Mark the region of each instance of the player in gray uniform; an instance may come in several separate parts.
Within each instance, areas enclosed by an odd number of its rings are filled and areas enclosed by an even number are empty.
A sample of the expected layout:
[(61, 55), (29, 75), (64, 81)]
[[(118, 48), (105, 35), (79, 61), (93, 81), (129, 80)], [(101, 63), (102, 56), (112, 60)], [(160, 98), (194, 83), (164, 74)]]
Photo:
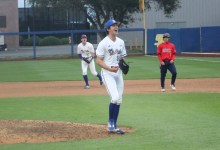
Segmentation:
[(93, 45), (89, 42), (87, 42), (87, 37), (84, 33), (81, 37), (81, 43), (78, 45), (77, 50), (78, 55), (81, 60), (81, 65), (83, 78), (85, 82), (85, 88), (88, 89), (90, 88), (87, 74), (88, 65), (90, 69), (90, 70), (93, 75), (98, 77), (100, 82), (100, 85), (104, 84), (103, 83), (101, 75), (98, 73), (97, 72), (95, 68), (94, 57), (95, 57), (95, 53)]
[(120, 69), (118, 64), (120, 59), (125, 59), (123, 58), (127, 55), (125, 47), (124, 41), (118, 37), (117, 38), (118, 32), (118, 23), (114, 20), (111, 19), (106, 22), (105, 27), (105, 28), (107, 35), (98, 45), (96, 52), (97, 57), (96, 61), (98, 65), (102, 68), (101, 70), (101, 74), (107, 91), (110, 97), (109, 111), (108, 126), (108, 131), (111, 133), (117, 133), (122, 134), (126, 133), (123, 130), (119, 129), (117, 125), (117, 121), (120, 109), (120, 106), (122, 102), (122, 98), (124, 87), (124, 83), (121, 69)]

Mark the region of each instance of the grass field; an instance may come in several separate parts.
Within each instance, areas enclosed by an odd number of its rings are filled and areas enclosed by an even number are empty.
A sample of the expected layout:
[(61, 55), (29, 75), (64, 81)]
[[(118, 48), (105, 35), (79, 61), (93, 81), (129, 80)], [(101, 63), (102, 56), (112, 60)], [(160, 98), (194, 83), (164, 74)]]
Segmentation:
[[(220, 130), (219, 126), (220, 122), (220, 93), (179, 93), (147, 94), (130, 94), (124, 95), (124, 100), (119, 117), (119, 124), (134, 128), (135, 132), (121, 136), (111, 138), (75, 141), (58, 142), (50, 143), (26, 144), (25, 143), (8, 145), (4, 144), (0, 144), (0, 150), (62, 150), (73, 150), (71, 149), (81, 150), (85, 149), (92, 150), (113, 150), (180, 150), (218, 150), (220, 147)], [(0, 98), (0, 120), (10, 119), (25, 120), (39, 120), (62, 121), (102, 124), (106, 124), (108, 109), (107, 111), (109, 97), (106, 95), (98, 95), (96, 96), (80, 96), (46, 97), (8, 98)], [(33, 81), (75, 80), (82, 80), (79, 60), (66, 60), (22, 61), (1, 62), (0, 67), (1, 72), (0, 77), (0, 82)], [(179, 57), (175, 60), (178, 73), (178, 78), (220, 78), (220, 58)], [(150, 57), (128, 57), (127, 60), (131, 67), (129, 74), (123, 78), (127, 79), (144, 79), (159, 78), (159, 66), (157, 58), (148, 56)], [(89, 74), (90, 80), (96, 80), (96, 78)]]
[[(1, 70), (0, 77), (0, 82), (27, 81), (44, 81), (67, 80), (82, 80), (81, 71), (81, 65), (79, 59), (69, 59), (65, 60), (46, 60), (24, 61), (19, 61), (1, 62), (0, 69)], [(175, 62), (177, 69), (178, 74), (178, 78), (220, 78), (220, 71), (219, 67), (220, 63), (220, 58), (202, 58), (198, 57), (194, 58), (190, 57), (177, 57)], [(123, 79), (133, 79), (131, 80), (140, 79), (144, 79), (159, 78), (159, 65), (158, 61), (156, 57), (146, 56), (140, 57), (128, 57), (127, 60), (130, 65), (130, 71), (128, 75)], [(97, 80), (97, 78), (91, 75), (88, 69), (89, 80)], [(100, 69), (98, 66), (97, 68), (98, 72)], [(167, 76), (168, 78), (170, 74), (168, 72)]]

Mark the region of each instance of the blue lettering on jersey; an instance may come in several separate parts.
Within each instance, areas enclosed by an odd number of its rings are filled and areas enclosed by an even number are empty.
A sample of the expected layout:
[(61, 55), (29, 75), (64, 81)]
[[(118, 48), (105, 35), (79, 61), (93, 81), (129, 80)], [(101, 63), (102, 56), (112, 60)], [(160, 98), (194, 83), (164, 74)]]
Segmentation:
[(110, 55), (111, 56), (115, 54), (121, 54), (122, 52), (122, 45), (120, 45), (121, 49), (115, 49), (115, 50), (109, 46), (107, 47), (109, 48), (108, 51)]

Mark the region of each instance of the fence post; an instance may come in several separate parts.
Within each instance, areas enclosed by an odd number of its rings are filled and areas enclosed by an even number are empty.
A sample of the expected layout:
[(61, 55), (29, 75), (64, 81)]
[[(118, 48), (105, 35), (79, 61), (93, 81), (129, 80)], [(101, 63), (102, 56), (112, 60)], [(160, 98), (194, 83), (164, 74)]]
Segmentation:
[(33, 58), (36, 59), (36, 33), (34, 31), (33, 38)]
[(200, 27), (200, 52), (202, 52), (202, 27)]
[(73, 35), (73, 31), (71, 31), (71, 58), (73, 58), (74, 54), (74, 44)]

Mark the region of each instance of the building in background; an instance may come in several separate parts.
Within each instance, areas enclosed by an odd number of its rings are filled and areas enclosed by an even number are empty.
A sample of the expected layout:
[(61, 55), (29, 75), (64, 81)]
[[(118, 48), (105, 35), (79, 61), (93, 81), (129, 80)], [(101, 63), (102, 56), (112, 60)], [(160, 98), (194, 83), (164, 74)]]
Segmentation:
[[(30, 7), (29, 5), (24, 5), (24, 8), (18, 8), (18, 0), (0, 0), (0, 32), (26, 32), (43, 31), (47, 31), (70, 30), (75, 30), (90, 29), (90, 26), (88, 22), (84, 11), (77, 8), (69, 9), (63, 9), (53, 8), (49, 6), (45, 8)], [(18, 50), (19, 46), (19, 35), (1, 35), (1, 39), (0, 43), (2, 44), (3, 42), (8, 45), (7, 46), (9, 50), (12, 49)], [(25, 35), (22, 39), (27, 37)], [(28, 1), (24, 1), (24, 3), (27, 2)], [(79, 37), (75, 37), (73, 38), (77, 38)]]
[[(19, 31), (18, 14), (18, 0), (0, 0), (0, 32), (17, 32)], [(19, 37), (17, 36), (4, 36), (4, 44), (7, 44), (8, 49), (17, 49), (19, 46)]]
[[(219, 7), (220, 5), (220, 1), (218, 0), (181, 0), (181, 8), (177, 9), (173, 14), (171, 18), (166, 18), (162, 10), (156, 11), (155, 6), (149, 11), (146, 11), (146, 29), (165, 28), (171, 29), (182, 28), (190, 28), (199, 27), (216, 26), (220, 26), (220, 16), (219, 18), (220, 11)], [(129, 27), (130, 27), (134, 28), (143, 27), (143, 21), (142, 14), (134, 14), (135, 20), (136, 21), (128, 26)]]
[[(18, 0), (0, 0), (0, 32), (11, 32), (46, 31), (69, 30), (75, 30), (90, 29), (89, 23), (87, 22), (86, 13), (82, 10), (75, 8), (68, 10), (61, 9), (61, 10), (56, 9), (49, 6), (45, 8), (26, 7), (18, 9)], [(220, 0), (191, 0), (193, 1), (185, 0), (181, 0), (181, 6), (178, 10), (173, 13), (172, 17), (168, 18), (164, 15), (162, 10), (156, 11), (154, 7), (149, 11), (145, 11), (145, 17), (147, 18), (143, 19), (143, 14), (139, 13), (133, 15), (136, 21), (127, 25), (128, 28), (144, 28), (143, 20), (146, 20), (145, 24), (147, 29), (170, 29), (191, 28), (213, 26), (220, 26), (220, 16), (219, 18), (220, 10), (219, 8), (220, 4)], [(143, 46), (144, 40), (142, 32), (134, 32), (126, 33), (124, 32), (119, 34), (125, 41), (127, 46), (131, 47), (135, 45), (134, 47)], [(8, 49), (13, 48), (17, 48), (19, 44), (19, 36), (4, 36), (4, 42), (8, 45)]]
[[(37, 7), (35, 6), (23, 5), (28, 7), (20, 8), (19, 9), (19, 32), (25, 32), (46, 31), (51, 31), (72, 30), (88, 30), (90, 29), (90, 25), (87, 21), (86, 13), (81, 9), (76, 6), (74, 8), (64, 9), (50, 6), (44, 7)], [(58, 38), (65, 38), (70, 36), (71, 35), (63, 34), (54, 34), (53, 36), (57, 37)], [(76, 34), (74, 34), (74, 38), (73, 36), (74, 41), (78, 43), (81, 40), (80, 35)], [(22, 36), (23, 41), (30, 37), (25, 36)], [(39, 36), (42, 38), (49, 35), (46, 34)], [(20, 39), (20, 45), (24, 44)], [(90, 35), (89, 38), (91, 37)]]
[[(200, 45), (200, 46), (200, 50), (204, 47), (201, 46), (203, 43), (198, 43), (204, 41), (201, 39), (202, 29), (201, 27), (213, 27), (213, 33), (218, 33), (214, 27), (220, 27), (220, 16), (219, 18), (220, 10), (219, 8), (220, 4), (220, 0), (181, 0), (181, 8), (179, 8), (171, 15), (173, 16), (169, 18), (164, 15), (163, 10), (156, 11), (156, 6), (153, 6), (150, 11), (145, 10), (145, 15), (141, 13), (137, 13), (133, 14), (134, 19), (134, 23), (131, 23), (126, 26), (129, 28), (145, 28), (147, 32), (145, 39), (147, 50), (149, 53), (149, 45), (152, 49), (156, 49), (157, 42), (159, 42), (163, 32), (168, 32), (172, 30), (178, 30), (182, 29), (185, 30), (197, 28), (200, 34), (197, 39), (197, 45)], [(127, 45), (135, 45), (135, 47), (140, 47), (141, 44), (144, 43), (142, 33), (138, 32), (131, 33), (124, 33), (120, 34), (125, 41)], [(213, 38), (217, 40), (220, 39), (220, 36), (214, 34)], [(183, 48), (186, 50), (191, 49), (200, 51), (197, 49), (190, 47), (188, 48)], [(176, 38), (180, 39), (180, 34), (178, 37), (176, 34)], [(190, 39), (187, 43), (191, 43)], [(156, 35), (152, 34), (153, 31)], [(145, 19), (145, 25), (143, 21)], [(189, 33), (188, 36), (192, 36)], [(144, 19), (143, 16), (147, 17)], [(217, 47), (213, 49), (218, 49)], [(153, 48), (152, 43), (154, 46)], [(189, 39), (189, 37), (186, 38)], [(199, 46), (194, 46), (197, 47)]]
[(73, 30), (90, 29), (90, 26), (87, 20), (85, 12), (82, 10), (78, 10), (78, 8), (70, 9), (62, 9), (50, 7), (42, 8), (36, 7), (30, 7), (26, 8), (19, 8), (19, 30), (20, 32), (37, 31), (47, 31), (68, 30)]

